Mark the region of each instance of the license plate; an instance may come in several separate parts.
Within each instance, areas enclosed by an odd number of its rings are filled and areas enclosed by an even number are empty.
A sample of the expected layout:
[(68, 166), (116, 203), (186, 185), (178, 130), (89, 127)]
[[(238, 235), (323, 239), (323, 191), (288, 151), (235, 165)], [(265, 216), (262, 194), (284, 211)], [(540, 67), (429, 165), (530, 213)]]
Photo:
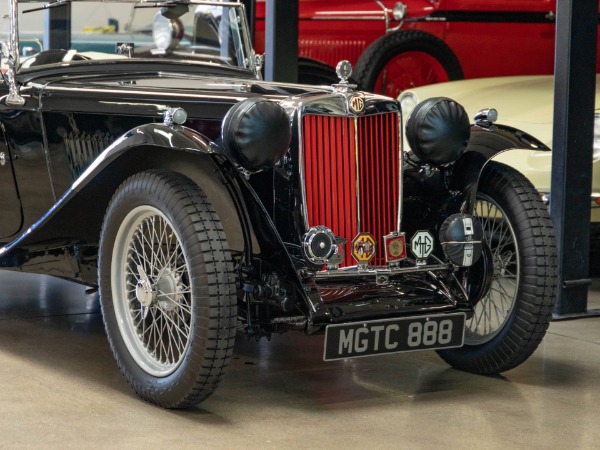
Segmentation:
[(464, 344), (464, 334), (466, 317), (465, 313), (454, 313), (443, 315), (434, 315), (378, 320), (345, 324), (335, 324), (327, 326), (325, 334), (324, 357), (325, 361), (378, 355), (391, 353), (460, 347)]

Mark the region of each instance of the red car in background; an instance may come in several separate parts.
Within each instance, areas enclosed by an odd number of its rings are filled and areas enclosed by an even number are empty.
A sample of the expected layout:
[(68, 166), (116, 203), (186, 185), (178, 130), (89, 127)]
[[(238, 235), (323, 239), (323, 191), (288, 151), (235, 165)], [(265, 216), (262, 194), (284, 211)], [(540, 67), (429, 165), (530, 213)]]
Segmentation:
[[(348, 59), (354, 66), (353, 78), (365, 89), (396, 97), (403, 89), (455, 79), (513, 75), (552, 74), (554, 67), (554, 57), (556, 0), (407, 0), (400, 2), (385, 0), (299, 0), (299, 81), (304, 82), (329, 82), (338, 80), (333, 69), (341, 59)], [(260, 52), (264, 51), (265, 23), (265, 0), (257, 0), (255, 48)]]

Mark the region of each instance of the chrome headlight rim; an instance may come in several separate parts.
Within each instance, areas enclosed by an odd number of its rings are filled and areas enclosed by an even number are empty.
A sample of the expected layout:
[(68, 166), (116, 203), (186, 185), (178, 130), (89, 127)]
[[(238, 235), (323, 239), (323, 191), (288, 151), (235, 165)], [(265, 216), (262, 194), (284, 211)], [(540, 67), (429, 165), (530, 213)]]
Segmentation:
[(419, 102), (418, 96), (412, 92), (404, 92), (400, 94), (399, 99), (402, 115), (405, 122)]
[(394, 6), (392, 10), (392, 15), (395, 21), (401, 22), (405, 18), (407, 10), (407, 6), (405, 4), (401, 2), (397, 2)]

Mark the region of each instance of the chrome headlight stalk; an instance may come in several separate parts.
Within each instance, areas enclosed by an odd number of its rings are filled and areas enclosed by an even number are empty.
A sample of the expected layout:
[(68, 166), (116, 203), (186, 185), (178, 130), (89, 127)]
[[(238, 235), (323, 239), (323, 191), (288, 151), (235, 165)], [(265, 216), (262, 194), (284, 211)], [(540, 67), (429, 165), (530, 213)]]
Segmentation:
[[(407, 10), (407, 6), (402, 2), (396, 2), (392, 9), (387, 8), (383, 2), (379, 0), (375, 0), (378, 5), (383, 9), (385, 24), (386, 33), (397, 31), (403, 25), (403, 21), (406, 16)], [(397, 26), (391, 27), (390, 25), (390, 21), (399, 22)]]

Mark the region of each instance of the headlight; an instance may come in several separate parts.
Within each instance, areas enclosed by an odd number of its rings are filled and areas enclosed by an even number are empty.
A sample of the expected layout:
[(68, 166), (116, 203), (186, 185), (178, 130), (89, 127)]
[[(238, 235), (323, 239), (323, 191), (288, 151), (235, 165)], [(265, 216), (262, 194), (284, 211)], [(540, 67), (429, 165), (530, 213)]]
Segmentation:
[(400, 95), (399, 99), (401, 107), (402, 114), (405, 121), (406, 121), (408, 117), (415, 107), (419, 102), (418, 97), (414, 94), (410, 92), (405, 92)]
[(593, 160), (597, 160), (600, 159), (600, 113), (596, 112), (594, 115), (594, 125), (593, 148)]
[(397, 2), (394, 7), (392, 11), (393, 17), (395, 21), (402, 21), (404, 18), (407, 10), (407, 6), (401, 2)]

